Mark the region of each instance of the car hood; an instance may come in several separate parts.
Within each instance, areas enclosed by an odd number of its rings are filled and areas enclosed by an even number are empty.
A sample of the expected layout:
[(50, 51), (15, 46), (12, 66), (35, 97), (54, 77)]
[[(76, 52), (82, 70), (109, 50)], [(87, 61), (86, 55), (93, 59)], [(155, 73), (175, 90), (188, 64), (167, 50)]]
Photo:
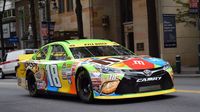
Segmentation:
[(120, 56), (116, 57), (117, 56), (113, 57), (109, 57), (93, 58), (90, 62), (90, 63), (95, 64), (106, 66), (113, 67), (111, 68), (126, 69), (141, 70), (148, 69), (153, 69), (161, 67), (167, 64), (167, 62), (161, 59), (157, 58), (148, 57), (132, 56)]

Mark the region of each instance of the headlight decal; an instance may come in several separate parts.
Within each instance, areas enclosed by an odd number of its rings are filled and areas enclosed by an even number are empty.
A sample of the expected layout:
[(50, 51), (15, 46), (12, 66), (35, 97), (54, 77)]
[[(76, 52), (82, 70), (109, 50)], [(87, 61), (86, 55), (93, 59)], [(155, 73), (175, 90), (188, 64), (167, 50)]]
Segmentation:
[(114, 68), (107, 66), (95, 64), (94, 66), (99, 72), (104, 73), (115, 73), (122, 74), (123, 72), (119, 69)]
[[(95, 94), (96, 96), (98, 92), (99, 93), (98, 96), (101, 95), (99, 96), (104, 95), (109, 95), (109, 96), (114, 93), (120, 82), (120, 81), (124, 76), (124, 74), (120, 74), (112, 73), (112, 74), (98, 73), (101, 74), (97, 77), (94, 76), (96, 75), (91, 75), (94, 77), (91, 77), (93, 87), (94, 93), (97, 93)], [(97, 74), (95, 73), (90, 73), (93, 74)]]

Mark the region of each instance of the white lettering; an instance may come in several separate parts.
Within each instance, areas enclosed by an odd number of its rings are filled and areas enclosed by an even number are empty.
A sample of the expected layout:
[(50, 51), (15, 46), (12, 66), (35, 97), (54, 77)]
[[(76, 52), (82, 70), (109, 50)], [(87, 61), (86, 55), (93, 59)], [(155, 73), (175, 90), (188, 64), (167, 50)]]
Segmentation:
[(49, 83), (50, 81), (50, 86), (61, 87), (60, 78), (59, 80), (58, 74), (57, 65), (46, 65), (47, 74), (48, 78)]
[(148, 78), (143, 78), (137, 79), (136, 83), (137, 82), (144, 82), (157, 81), (161, 80), (162, 77), (150, 77)]
[(144, 65), (146, 64), (142, 61), (134, 61), (132, 62), (136, 65)]

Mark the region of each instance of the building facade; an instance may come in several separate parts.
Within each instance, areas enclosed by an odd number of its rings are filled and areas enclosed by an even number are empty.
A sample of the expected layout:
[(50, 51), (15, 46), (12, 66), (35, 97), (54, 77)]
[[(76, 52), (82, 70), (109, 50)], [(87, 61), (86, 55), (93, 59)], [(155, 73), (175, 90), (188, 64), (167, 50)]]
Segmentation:
[[(89, 38), (104, 38), (119, 42), (139, 55), (149, 55), (155, 57), (159, 57), (163, 58), (171, 63), (175, 66), (175, 59), (176, 55), (181, 55), (182, 64), (186, 66), (196, 66), (198, 61), (198, 54), (199, 32), (197, 26), (190, 24), (187, 22), (179, 20), (180, 10), (184, 10), (188, 11), (190, 7), (186, 7), (178, 2), (176, 2), (180, 0), (121, 0), (81, 0), (83, 8), (84, 35)], [(77, 25), (75, 13), (75, 3), (73, 3), (73, 10), (70, 10), (70, 12), (64, 11), (64, 13), (60, 13), (52, 14), (52, 18), (55, 22), (55, 30), (65, 30), (63, 31), (77, 30)], [(189, 4), (185, 6), (189, 6), (190, 0), (181, 0), (182, 4)], [(197, 18), (192, 18), (188, 13), (188, 19), (193, 19), (197, 25)], [(67, 7), (67, 0), (66, 0), (63, 7)], [(63, 0), (57, 0), (58, 4)]]
[[(179, 0), (161, 0), (163, 1), (158, 0), (157, 3), (157, 8), (158, 6), (157, 12), (157, 16), (158, 20), (157, 24), (159, 33), (158, 33), (160, 44), (160, 54), (164, 59), (168, 60), (174, 64), (175, 64), (175, 58), (176, 54), (181, 56), (182, 65), (191, 66), (197, 66), (198, 64), (198, 44), (200, 41), (198, 26), (198, 17), (197, 13), (191, 14), (193, 13), (188, 13), (190, 12), (189, 7), (192, 3), (190, 2), (195, 1), (197, 2), (197, 0), (181, 0), (182, 4), (176, 3), (176, 1), (181, 1)], [(176, 40), (176, 45), (177, 46), (168, 48), (165, 46), (165, 42), (168, 37), (169, 41), (169, 37), (166, 36), (167, 31), (165, 31), (165, 26), (169, 25), (171, 25), (164, 22), (169, 22), (168, 17), (167, 19), (166, 15), (174, 16), (176, 17), (175, 25), (176, 29), (175, 28), (176, 34), (176, 39), (172, 39), (172, 40)], [(182, 15), (180, 11), (187, 11), (186, 16), (182, 16), (185, 14), (183, 12)], [(185, 3), (187, 7), (183, 6), (184, 2)]]
[[(17, 36), (18, 36), (20, 41), (19, 46), (19, 48), (34, 48), (34, 39), (32, 31), (32, 27), (31, 22), (32, 24), (31, 13), (30, 4), (29, 0), (15, 0), (15, 4), (16, 22), (16, 30)], [(34, 24), (37, 30), (37, 33), (35, 35), (38, 39), (37, 38), (37, 43), (40, 47), (41, 45), (40, 41), (41, 43), (40, 32), (40, 24), (39, 11), (39, 7), (38, 0), (34, 0), (35, 8), (34, 7), (35, 13), (35, 18), (37, 22)]]
[[(16, 26), (15, 5), (13, 1), (9, 0), (8, 0), (5, 5), (5, 10), (3, 16), (2, 23), (3, 21), (3, 32), (4, 44), (4, 48), (6, 51), (15, 50), (13, 49), (17, 48), (19, 41), (18, 37), (16, 35)], [(4, 6), (1, 5), (0, 9), (2, 10), (2, 7)], [(2, 5), (3, 3), (1, 2)]]
[[(117, 42), (121, 44), (130, 49), (139, 55), (149, 55), (155, 57), (159, 57), (163, 58), (171, 63), (175, 66), (175, 59), (176, 55), (181, 55), (182, 64), (186, 66), (196, 66), (198, 63), (198, 52), (199, 34), (197, 18), (196, 19), (197, 14), (187, 14), (186, 13), (187, 17), (181, 17), (181, 11), (185, 10), (187, 12), (190, 6), (191, 0), (81, 0), (82, 7), (84, 36), (87, 38), (96, 38), (109, 39)], [(50, 8), (51, 22), (55, 22), (54, 26), (53, 24), (54, 34), (52, 38), (57, 38), (61, 37), (64, 39), (69, 39), (73, 37), (77, 36), (77, 30), (76, 5), (75, 0), (50, 0)], [(21, 38), (23, 38), (25, 33), (22, 32), (29, 31), (30, 18), (30, 14), (24, 9), (29, 9), (30, 5), (21, 6), (19, 5), (25, 4), (29, 0), (16, 0), (16, 15), (18, 15), (17, 20), (17, 34)], [(41, 9), (37, 6), (38, 10), (36, 11), (37, 15), (37, 31), (42, 33), (38, 33), (38, 37), (40, 41), (40, 45), (45, 44), (45, 38), (43, 37), (43, 33), (45, 34), (42, 29), (42, 21), (46, 21), (46, 10)], [(184, 21), (179, 18), (184, 18), (190, 21)], [(28, 47), (26, 46), (21, 44), (21, 47)], [(36, 0), (35, 5), (39, 2)], [(23, 8), (24, 12), (22, 10)]]

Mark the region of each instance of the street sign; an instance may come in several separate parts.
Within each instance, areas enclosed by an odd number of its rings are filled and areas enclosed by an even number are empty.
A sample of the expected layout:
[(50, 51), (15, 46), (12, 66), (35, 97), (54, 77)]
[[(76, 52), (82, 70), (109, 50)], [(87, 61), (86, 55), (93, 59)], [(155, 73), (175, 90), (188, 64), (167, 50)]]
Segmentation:
[(8, 37), (8, 41), (11, 43), (18, 43), (19, 41), (18, 37), (14, 36), (9, 38)]
[(164, 48), (175, 48), (177, 46), (176, 39), (176, 23), (175, 14), (164, 14), (163, 17), (163, 24), (164, 40)]

